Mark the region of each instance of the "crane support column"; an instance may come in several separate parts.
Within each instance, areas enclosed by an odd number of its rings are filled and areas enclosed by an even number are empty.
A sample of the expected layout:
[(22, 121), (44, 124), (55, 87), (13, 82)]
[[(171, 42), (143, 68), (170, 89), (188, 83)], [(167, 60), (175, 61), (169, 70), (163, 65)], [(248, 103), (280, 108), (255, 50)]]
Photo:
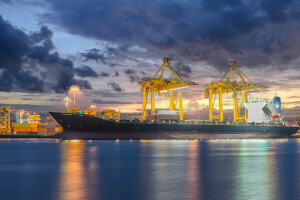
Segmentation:
[(143, 100), (142, 105), (142, 120), (146, 120), (146, 110), (147, 100), (146, 87), (142, 87), (142, 96)]
[[(248, 103), (248, 99), (247, 92), (245, 92), (244, 95), (244, 103)], [(247, 122), (248, 116), (248, 111), (245, 106), (245, 122)]]
[(151, 111), (155, 111), (155, 103), (154, 92), (154, 88), (152, 87), (150, 88), (151, 92)]
[(180, 120), (183, 120), (183, 110), (182, 97), (182, 93), (181, 89), (178, 90), (179, 100), (179, 104), (180, 116)]
[(174, 110), (174, 103), (173, 94), (173, 90), (171, 90), (169, 91), (170, 97), (169, 101), (170, 99), (170, 110)]
[(219, 122), (223, 122), (223, 103), (222, 92), (222, 88), (220, 87), (218, 88), (219, 96)]
[(237, 122), (238, 118), (237, 120), (238, 116), (238, 101), (236, 93), (235, 92), (233, 96), (234, 100), (234, 122)]
[(209, 120), (213, 120), (213, 115), (212, 111), (213, 111), (212, 96), (212, 90), (210, 87), (209, 92)]

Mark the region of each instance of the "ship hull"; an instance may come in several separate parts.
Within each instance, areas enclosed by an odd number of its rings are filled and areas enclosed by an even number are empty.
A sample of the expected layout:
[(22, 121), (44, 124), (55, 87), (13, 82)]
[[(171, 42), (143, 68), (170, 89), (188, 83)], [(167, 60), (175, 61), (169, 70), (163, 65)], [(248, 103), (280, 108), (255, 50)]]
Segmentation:
[(144, 123), (137, 122), (125, 123), (115, 122), (101, 119), (101, 118), (85, 115), (71, 114), (67, 113), (49, 112), (59, 124), (63, 127), (64, 131), (61, 135), (63, 139), (88, 139), (111, 140), (119, 139), (122, 140), (127, 140), (134, 139), (132, 140), (149, 139), (242, 139), (265, 138), (284, 138), (289, 137), (297, 132), (298, 127), (285, 126), (264, 126), (238, 125), (192, 124)]

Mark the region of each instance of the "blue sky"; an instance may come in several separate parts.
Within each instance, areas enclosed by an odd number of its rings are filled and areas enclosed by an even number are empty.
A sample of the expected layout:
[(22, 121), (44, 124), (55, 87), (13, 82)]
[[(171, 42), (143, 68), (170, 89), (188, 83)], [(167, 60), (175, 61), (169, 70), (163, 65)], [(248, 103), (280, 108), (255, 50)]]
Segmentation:
[[(300, 7), (297, 1), (288, 1), (270, 0), (257, 2), (232, 0), (228, 1), (181, 1), (143, 1), (134, 0), (126, 1), (116, 0), (112, 1), (80, 0), (68, 1), (6, 0), (0, 2), (1, 27), (0, 32), (0, 103), (18, 108), (22, 105), (26, 108), (34, 110), (63, 110), (65, 88), (75, 84), (81, 86), (81, 91), (78, 95), (78, 105), (85, 109), (91, 104), (96, 104), (99, 110), (107, 108), (119, 109), (125, 113), (136, 113), (140, 111), (141, 96), (138, 82), (153, 75), (161, 64), (163, 56), (171, 57), (175, 68), (184, 80), (195, 81), (199, 86), (184, 91), (184, 107), (188, 110), (188, 102), (195, 99), (201, 106), (200, 114), (204, 119), (208, 102), (203, 95), (203, 86), (213, 81), (219, 80), (228, 67), (228, 61), (235, 58), (242, 70), (253, 82), (269, 86), (265, 91), (253, 95), (270, 98), (276, 94), (282, 97), (289, 118), (299, 117), (300, 107), (300, 77), (299, 58), (300, 44), (299, 29)], [(162, 99), (157, 106), (162, 108), (167, 105)], [(231, 110), (232, 104), (228, 98), (226, 108)]]

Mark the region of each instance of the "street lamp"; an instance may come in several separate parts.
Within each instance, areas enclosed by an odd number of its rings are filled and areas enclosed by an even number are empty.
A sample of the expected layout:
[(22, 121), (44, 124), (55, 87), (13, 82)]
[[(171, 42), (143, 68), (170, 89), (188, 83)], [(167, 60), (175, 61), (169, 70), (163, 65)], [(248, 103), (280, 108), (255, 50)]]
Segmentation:
[(77, 90), (78, 92), (79, 88), (77, 86), (73, 86), (69, 89), (73, 91), (74, 97), (74, 112), (75, 110), (75, 94)]

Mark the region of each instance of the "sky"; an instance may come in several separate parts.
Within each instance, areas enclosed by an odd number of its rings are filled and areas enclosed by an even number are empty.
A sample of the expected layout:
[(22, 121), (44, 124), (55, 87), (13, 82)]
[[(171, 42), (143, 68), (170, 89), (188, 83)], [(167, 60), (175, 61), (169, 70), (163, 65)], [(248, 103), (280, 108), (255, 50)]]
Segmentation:
[[(110, 108), (120, 110), (124, 117), (134, 117), (141, 116), (141, 104), (142, 100), (139, 82), (152, 77), (161, 65), (163, 56), (171, 58), (173, 67), (183, 80), (196, 82), (200, 86), (184, 89), (183, 94), (184, 111), (188, 113), (190, 102), (194, 100), (198, 103), (198, 109), (192, 114), (201, 119), (208, 119), (208, 99), (205, 98), (203, 86), (213, 81), (218, 81), (227, 70), (231, 59), (237, 61), (241, 71), (249, 77), (252, 82), (264, 85), (265, 89), (249, 96), (272, 99), (275, 94), (281, 97), (287, 119), (300, 119), (300, 2), (295, 0), (271, 0), (257, 1), (245, 0), (241, 1), (235, 0), (222, 1), (216, 0), (155, 0), (151, 1), (139, 0), (84, 0), (0, 0), (0, 104), (16, 109), (23, 108), (32, 111), (61, 111), (65, 109), (64, 100), (66, 89), (73, 85), (78, 85), (81, 89), (76, 94), (76, 105), (84, 110), (94, 103), (99, 111)], [(228, 95), (225, 99), (226, 118), (232, 116), (232, 99)], [(168, 108), (167, 98), (156, 102), (156, 108)], [(70, 104), (73, 104), (73, 94), (70, 92)], [(232, 80), (236, 78), (233, 74)]]

